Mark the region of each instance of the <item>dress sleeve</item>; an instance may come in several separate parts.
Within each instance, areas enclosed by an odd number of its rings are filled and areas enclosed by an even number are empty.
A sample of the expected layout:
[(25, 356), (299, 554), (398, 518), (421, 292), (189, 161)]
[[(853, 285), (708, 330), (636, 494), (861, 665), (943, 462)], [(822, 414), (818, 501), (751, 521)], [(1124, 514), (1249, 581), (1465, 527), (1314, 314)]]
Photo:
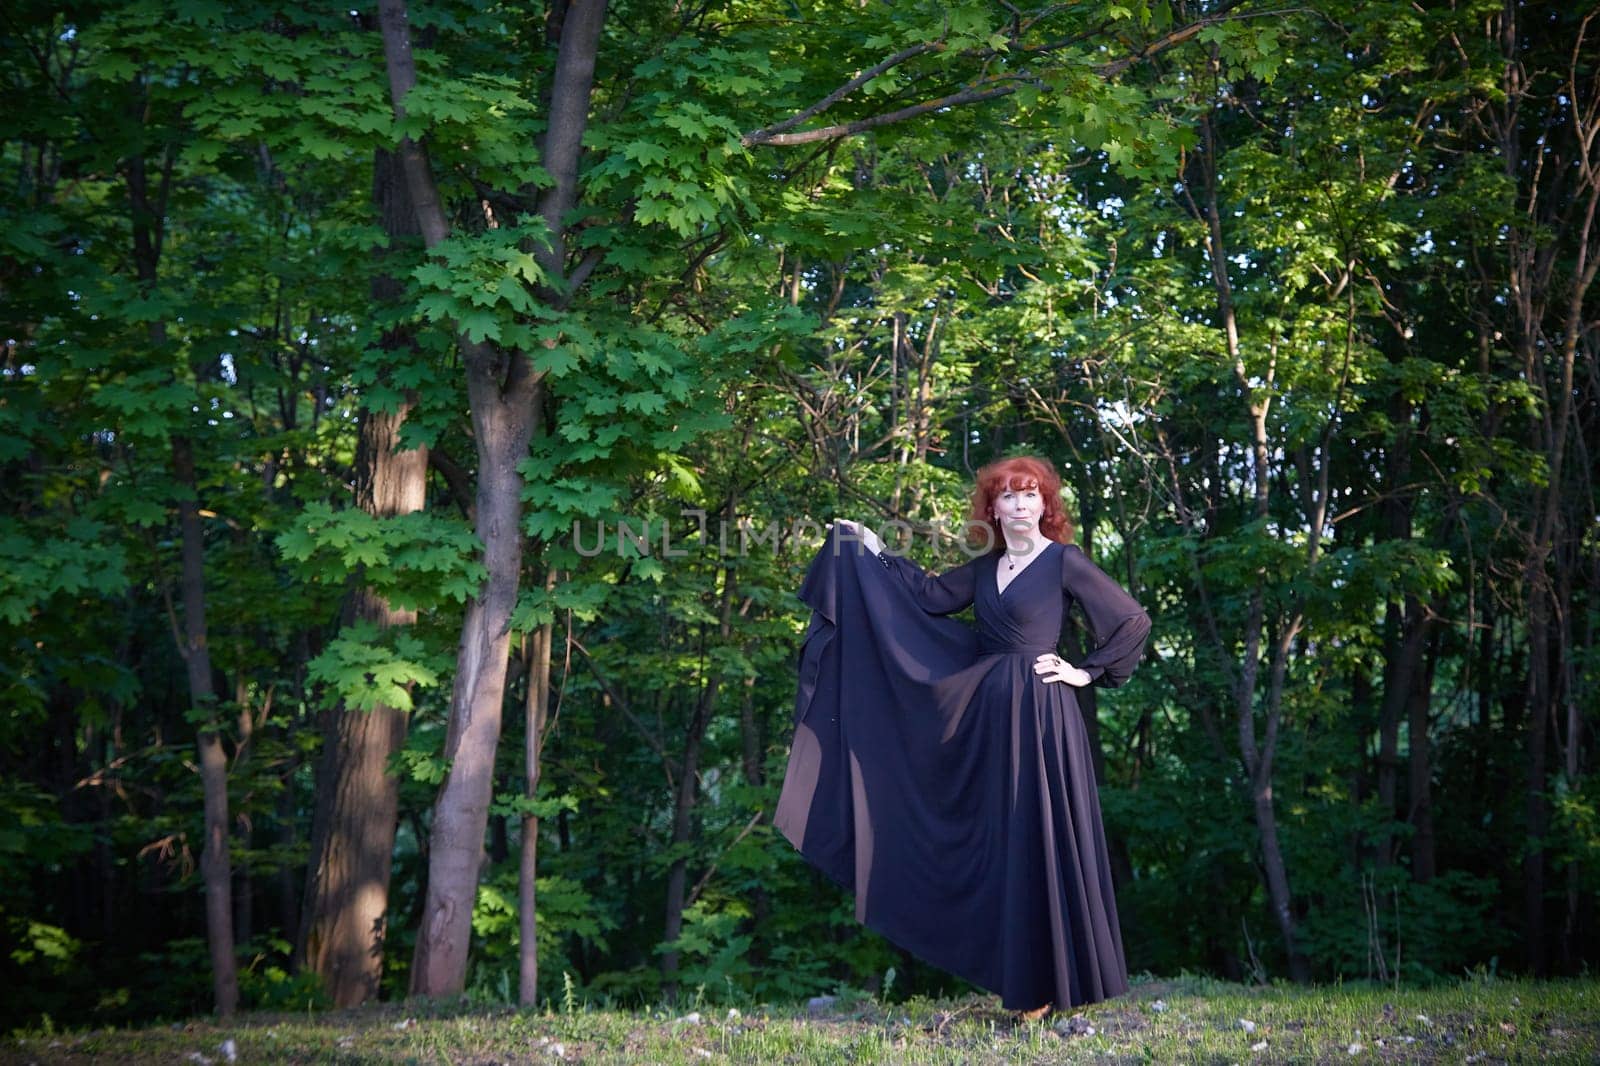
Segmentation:
[(1139, 661), (1151, 629), (1151, 621), (1145, 610), (1109, 576), (1099, 568), (1075, 545), (1067, 545), (1062, 553), (1062, 589), (1082, 605), (1095, 641), (1094, 649), (1075, 665), (1089, 673), (1095, 685), (1115, 688), (1128, 680)]
[(940, 575), (930, 574), (906, 557), (883, 551), (878, 556), (880, 563), (900, 579), (926, 613), (937, 615), (945, 615), (961, 610), (974, 602), (976, 592), (977, 558)]

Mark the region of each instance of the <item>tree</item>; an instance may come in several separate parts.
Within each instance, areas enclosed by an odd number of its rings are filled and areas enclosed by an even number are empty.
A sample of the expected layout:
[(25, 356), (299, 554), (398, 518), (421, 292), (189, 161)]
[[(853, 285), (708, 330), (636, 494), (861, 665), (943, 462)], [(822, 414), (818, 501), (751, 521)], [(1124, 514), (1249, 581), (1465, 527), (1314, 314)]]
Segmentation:
[[(471, 919), (499, 734), (509, 643), (508, 622), (516, 602), (522, 559), (520, 465), (537, 422), (543, 375), (525, 350), (473, 337), (464, 329), (458, 343), (465, 366), (477, 453), (476, 527), (484, 545), (487, 586), (468, 606), (459, 652), (445, 753), (450, 768), (435, 807), (424, 925), (418, 939), (411, 986), (417, 994), (443, 997), (464, 988)], [(567, 215), (576, 202), (578, 162), (605, 8), (605, 0), (575, 0), (560, 19), (559, 45), (541, 161), (552, 182), (538, 204), (545, 242), (537, 257), (547, 287), (544, 299), (568, 288), (563, 235)], [(426, 246), (437, 250), (452, 234), (424, 146), (407, 136), (398, 149), (401, 168)], [(406, 119), (406, 95), (418, 83), (405, 0), (382, 0), (380, 16), (391, 96), (397, 120)]]
[[(379, 702), (369, 707), (340, 706), (328, 714), (312, 835), (301, 951), (305, 966), (320, 976), (334, 1005), (354, 1007), (378, 995), (383, 964), (389, 887), (398, 815), (398, 784), (390, 764), (403, 745), (408, 707)], [(394, 410), (368, 408), (361, 414), (356, 461), (356, 506), (376, 519), (420, 512), (425, 505), (429, 448), (402, 446), (401, 432), (416, 401), (415, 390), (401, 390)], [(373, 158), (375, 203), (391, 246), (416, 233), (416, 217), (393, 155), (380, 149)], [(415, 623), (417, 611), (391, 606), (380, 592), (369, 585), (353, 590), (348, 613), (354, 626), (371, 625), (380, 630)], [(404, 365), (414, 330), (399, 325), (386, 332), (379, 345), (382, 358)], [(378, 307), (394, 306), (402, 291), (401, 283), (391, 272), (374, 277), (371, 300)], [(380, 365), (374, 373), (378, 384), (390, 386), (405, 375), (392, 365)]]

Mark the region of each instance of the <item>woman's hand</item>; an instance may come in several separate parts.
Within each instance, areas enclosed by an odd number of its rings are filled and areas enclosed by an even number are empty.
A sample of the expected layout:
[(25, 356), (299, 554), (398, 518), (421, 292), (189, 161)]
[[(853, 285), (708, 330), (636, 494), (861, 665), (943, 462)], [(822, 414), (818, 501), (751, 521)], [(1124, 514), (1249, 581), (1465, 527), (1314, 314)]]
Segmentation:
[(863, 543), (865, 547), (876, 556), (881, 552), (882, 544), (881, 539), (871, 529), (851, 520), (839, 518), (830, 524), (837, 527), (842, 533), (847, 534)]
[(1043, 654), (1036, 659), (1034, 670), (1045, 682), (1064, 682), (1075, 687), (1083, 687), (1092, 683), (1093, 677), (1086, 671), (1075, 667), (1053, 654)]

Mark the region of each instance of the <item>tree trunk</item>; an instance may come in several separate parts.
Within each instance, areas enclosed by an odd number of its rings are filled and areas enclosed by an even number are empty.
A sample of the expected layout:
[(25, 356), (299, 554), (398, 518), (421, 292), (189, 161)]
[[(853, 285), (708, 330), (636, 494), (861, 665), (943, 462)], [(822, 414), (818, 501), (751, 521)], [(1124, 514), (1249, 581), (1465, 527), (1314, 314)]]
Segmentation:
[[(685, 733), (683, 754), (676, 795), (671, 843), (675, 850), (688, 842), (692, 835), (692, 814), (697, 799), (698, 771), (701, 747), (720, 685), (720, 676), (713, 674), (707, 678), (693, 710)], [(687, 857), (681, 855), (671, 866), (668, 876), (663, 941), (670, 943), (681, 935), (687, 883)], [(719, 639), (725, 644), (731, 637), (731, 622), (736, 583), (734, 569), (724, 567), (722, 597), (718, 630)], [(665, 952), (662, 959), (663, 991), (669, 1002), (676, 1000), (679, 954), (675, 949)], [(722, 516), (725, 521), (736, 511), (731, 501)]]
[[(1276, 737), (1281, 709), (1278, 701), (1288, 647), (1299, 625), (1298, 617), (1286, 626), (1272, 661), (1273, 689), (1267, 701), (1264, 737), (1258, 744), (1255, 715), (1265, 616), (1265, 574), (1258, 575), (1250, 595), (1248, 615), (1243, 636), (1244, 652), (1234, 683), (1235, 714), (1242, 760), (1250, 779), (1252, 809), (1261, 845), (1262, 873), (1294, 981), (1304, 984), (1310, 980), (1310, 964), (1297, 945), (1292, 895), (1277, 832), (1273, 794)], [(1258, 393), (1245, 366), (1229, 275), (1217, 186), (1218, 142), (1210, 116), (1201, 119), (1204, 149), (1200, 156), (1201, 175), (1206, 198), (1206, 210), (1193, 209), (1207, 227), (1206, 241), (1226, 350), (1250, 425), (1254, 502), (1257, 519), (1264, 521), (1269, 515), (1271, 449), (1266, 428), (1271, 393)], [(1268, 371), (1265, 382), (1270, 389), (1273, 375)]]
[[(1354, 751), (1347, 780), (1348, 792), (1352, 814), (1358, 814), (1365, 803), (1370, 785), (1367, 769), (1367, 746), (1371, 731), (1370, 709), (1372, 702), (1372, 686), (1368, 671), (1358, 664), (1347, 673), (1351, 708), (1355, 727), (1349, 735), (1354, 738)], [(1352, 869), (1362, 869), (1369, 849), (1369, 844), (1360, 827), (1359, 818), (1354, 818), (1347, 839), (1347, 862)]]
[[(321, 977), (333, 1003), (340, 1008), (356, 1006), (377, 996), (383, 968), (388, 894), (398, 814), (398, 783), (388, 772), (389, 761), (404, 743), (408, 716), (402, 708), (379, 705), (365, 711), (339, 707), (327, 717), (313, 828), (313, 850), (307, 872), (306, 903), (300, 941), (305, 966)], [(413, 513), (426, 507), (427, 447), (398, 451), (401, 430), (416, 400), (410, 392), (394, 412), (362, 410), (356, 459), (356, 506), (377, 518)], [(416, 215), (394, 155), (379, 150), (374, 156), (374, 202), (391, 247), (417, 235)], [(380, 629), (415, 624), (415, 610), (396, 610), (368, 587), (353, 592), (348, 620), (373, 623)], [(380, 306), (397, 301), (405, 285), (398, 279), (382, 272), (372, 282), (373, 303)], [(390, 331), (381, 340), (383, 350), (398, 354), (412, 347), (408, 328)]]
[[(1545, 790), (1547, 727), (1550, 710), (1548, 686), (1550, 663), (1548, 639), (1550, 621), (1545, 597), (1534, 588), (1528, 621), (1529, 647), (1526, 691), (1528, 715), (1524, 809), (1525, 819), (1524, 831), (1529, 843), (1523, 862), (1524, 922), (1522, 940), (1527, 968), (1536, 977), (1547, 973), (1547, 953), (1545, 939), (1545, 853), (1542, 844), (1548, 829)], [(1540, 572), (1533, 580), (1542, 582), (1544, 575)]]
[(234, 1013), (238, 1003), (238, 983), (234, 947), (227, 783), (228, 764), (215, 711), (205, 612), (204, 545), (198, 505), (192, 445), (187, 436), (176, 435), (171, 439), (173, 471), (177, 482), (188, 490), (179, 502), (182, 568), (182, 601), (184, 605), (184, 655), (192, 705), (205, 714), (197, 739), (203, 794), (205, 836), (200, 865), (206, 893), (206, 916), (216, 1013), (225, 1017)]
[[(708, 719), (708, 700), (703, 695), (696, 703), (685, 733), (680, 775), (675, 800), (671, 842), (675, 848), (688, 842), (691, 838), (693, 808), (697, 797), (698, 766), (701, 747)], [(687, 883), (687, 856), (681, 856), (672, 863), (667, 880), (663, 942), (672, 943), (681, 935)], [(679, 952), (673, 948), (664, 953), (662, 959), (663, 993), (668, 1002), (676, 1002)], [(714, 694), (716, 683), (714, 679), (708, 683), (706, 695)]]
[[(1432, 770), (1430, 736), (1431, 695), (1439, 648), (1437, 637), (1425, 641), (1428, 651), (1425, 662), (1412, 671), (1409, 698), (1408, 734), (1409, 740), (1409, 821), (1413, 829), (1411, 842), (1412, 878), (1416, 883), (1428, 883), (1436, 874), (1435, 850), (1436, 842), (1431, 804), (1431, 782)], [(1427, 619), (1420, 619), (1416, 625), (1417, 630), (1429, 631), (1433, 628)]]
[[(1375, 866), (1385, 870), (1395, 859), (1393, 824), (1398, 816), (1397, 805), (1399, 768), (1398, 735), (1402, 709), (1406, 704), (1422, 644), (1407, 622), (1416, 620), (1415, 597), (1407, 597), (1404, 606), (1392, 596), (1385, 604), (1383, 693), (1380, 707), (1377, 791), (1386, 822), (1377, 842)], [(1388, 414), (1396, 433), (1385, 454), (1384, 471), (1388, 487), (1379, 509), (1385, 541), (1409, 541), (1413, 526), (1413, 502), (1406, 488), (1411, 472), (1411, 432), (1412, 405), (1399, 390), (1390, 400)]]
[[(1424, 672), (1424, 657), (1431, 628), (1429, 619), (1416, 597), (1408, 595), (1401, 604), (1391, 600), (1387, 607), (1389, 631), (1385, 640), (1386, 667), (1381, 715), (1378, 778), (1379, 797), (1390, 827), (1401, 817), (1398, 808), (1398, 779), (1399, 773), (1398, 728), (1404, 712), (1410, 713), (1409, 726), (1415, 728), (1416, 689)], [(1396, 860), (1393, 830), (1387, 828), (1382, 835), (1376, 864), (1381, 870)], [(1416, 773), (1416, 734), (1412, 733), (1411, 775)], [(1427, 710), (1425, 706), (1422, 710), (1425, 728)], [(1423, 759), (1427, 758), (1425, 737)]]
[[(541, 767), (543, 733), (549, 706), (553, 628), (553, 621), (542, 624), (532, 634), (527, 645), (527, 690), (525, 704), (525, 795), (530, 802), (536, 799)], [(525, 1007), (537, 1004), (538, 960), (536, 899), (538, 816), (528, 813), (523, 816), (521, 830), (519, 885), (519, 1004)], [(552, 570), (546, 580), (546, 589), (553, 587), (555, 576)]]
[[(1592, 921), (1595, 903), (1593, 896), (1586, 896), (1581, 889), (1583, 878), (1579, 859), (1575, 857), (1567, 866), (1567, 895), (1561, 942), (1563, 946), (1561, 963), (1564, 974), (1575, 975), (1581, 972), (1586, 929)], [(1579, 793), (1582, 789), (1580, 755), (1583, 746), (1585, 725), (1579, 699), (1573, 685), (1566, 691), (1566, 745), (1564, 755), (1564, 771), (1570, 787)], [(1591, 611), (1586, 614), (1582, 648), (1593, 650), (1595, 642), (1595, 614)], [(1600, 553), (1592, 551), (1588, 589), (1600, 588)], [(1594, 504), (1590, 501), (1590, 513), (1594, 513)], [(1578, 444), (1584, 444), (1581, 435)]]
[[(295, 782), (302, 761), (297, 753), (290, 758), (277, 775), (282, 787), (275, 808), (276, 834), (274, 844), (285, 854), (299, 853), (298, 843), (299, 797)], [(279, 866), (275, 876), (278, 908), (278, 927), (286, 933), (294, 930), (296, 938), (294, 964), (297, 968), (303, 964), (304, 953), (301, 926), (303, 876), (295, 863), (285, 862)]]
[[(741, 701), (740, 720), (742, 755), (741, 761), (744, 780), (752, 789), (760, 789), (765, 783), (762, 734), (755, 710), (755, 677), (746, 677), (743, 682), (743, 696)], [(750, 963), (759, 968), (767, 964), (768, 952), (764, 936), (772, 911), (772, 900), (764, 885), (757, 883), (750, 887), (751, 914), (743, 930), (751, 936)], [(764, 820), (769, 820), (771, 815), (763, 815)]]
[[(517, 598), (522, 558), (520, 519), (522, 478), (516, 466), (527, 454), (538, 411), (542, 378), (524, 352), (504, 350), (460, 335), (457, 342), (467, 373), (467, 388), (478, 463), (475, 528), (484, 546), (486, 584), (467, 606), (460, 642), (444, 754), (450, 768), (436, 800), (429, 849), (427, 896), (413, 964), (411, 991), (434, 997), (457, 995), (464, 989), (471, 926), (500, 729), (510, 638), (508, 623)], [(552, 240), (537, 256), (550, 277), (563, 282), (564, 219), (577, 201), (577, 169), (605, 6), (604, 0), (574, 0), (564, 14), (542, 162), (552, 182), (539, 204)], [(404, 98), (417, 81), (405, 0), (381, 0), (379, 10), (391, 100), (397, 118), (404, 118)], [(431, 249), (449, 236), (450, 228), (422, 145), (406, 137), (398, 150), (425, 244)]]
[(477, 532), (485, 546), (486, 586), (467, 606), (460, 642), (444, 754), (449, 770), (435, 802), (430, 841), (427, 897), (413, 965), (411, 989), (415, 994), (438, 997), (458, 994), (464, 989), (472, 912), (479, 878), (501, 720), (510, 640), (509, 619), (516, 602), (522, 556), (520, 495), (522, 480), (515, 466), (529, 451), (538, 385), (525, 356), (513, 354), (510, 391), (501, 394), (498, 369), (506, 360), (486, 361), (481, 351), (468, 352), (469, 396), (478, 455)]
[[(408, 716), (402, 708), (380, 705), (368, 710), (341, 707), (329, 716), (321, 770), (312, 859), (308, 867), (303, 939), (305, 966), (321, 977), (335, 1006), (354, 1007), (377, 995), (382, 971), (389, 885), (398, 814), (398, 781), (388, 770), (390, 760), (404, 743)], [(363, 411), (357, 462), (357, 504), (377, 518), (409, 513), (424, 507), (427, 463), (426, 448), (393, 451), (409, 408), (409, 404), (394, 413)], [(414, 624), (416, 611), (395, 609), (365, 585), (353, 593), (351, 621), (375, 623), (380, 629)]]
[(1393, 823), (1396, 816), (1398, 789), (1400, 707), (1403, 702), (1404, 687), (1399, 683), (1408, 643), (1403, 638), (1403, 611), (1395, 600), (1389, 599), (1385, 605), (1383, 695), (1379, 706), (1378, 739), (1375, 773), (1377, 797), (1385, 822), (1375, 842), (1374, 864), (1380, 870), (1388, 868), (1393, 860)]
[(762, 735), (755, 711), (755, 677), (747, 677), (743, 682), (744, 691), (740, 716), (741, 730), (742, 770), (746, 783), (753, 788), (760, 788), (765, 784), (764, 765), (764, 745)]
[[(238, 1008), (238, 984), (234, 947), (227, 783), (228, 763), (217, 717), (208, 642), (204, 564), (204, 534), (200, 519), (193, 445), (186, 432), (177, 432), (169, 438), (174, 479), (183, 491), (177, 503), (180, 523), (181, 597), (184, 609), (181, 653), (185, 663), (191, 702), (198, 723), (197, 752), (203, 791), (204, 833), (201, 867), (206, 896), (207, 937), (213, 972), (214, 1005), (218, 1015), (229, 1016)], [(145, 156), (137, 154), (129, 158), (127, 180), (132, 220), (133, 262), (141, 285), (148, 293), (156, 287), (164, 232), (164, 220), (176, 148), (169, 143), (155, 195), (151, 196)], [(158, 320), (149, 325), (150, 344), (158, 349), (167, 343), (167, 324)], [(135, 84), (136, 97), (143, 97), (142, 86)]]
[[(1592, 72), (1584, 63), (1594, 50), (1582, 43), (1592, 18), (1584, 17), (1570, 51), (1564, 43), (1548, 51), (1543, 21), (1521, 33), (1522, 5), (1506, 4), (1485, 25), (1501, 52), (1503, 93), (1474, 112), (1474, 120), (1497, 150), (1505, 175), (1517, 190), (1516, 208), (1523, 216), (1505, 229), (1506, 276), (1491, 279), (1507, 293), (1508, 333), (1525, 385), (1542, 402), (1529, 410), (1528, 448), (1545, 456), (1548, 476), (1533, 494), (1532, 522), (1520, 532), (1526, 546), (1521, 576), (1527, 599), (1528, 656), (1525, 686), (1527, 721), (1523, 830), (1529, 842), (1523, 861), (1523, 942), (1528, 970), (1542, 977), (1548, 970), (1545, 838), (1550, 825), (1547, 793), (1548, 748), (1562, 685), (1561, 665), (1569, 654), (1554, 600), (1566, 562), (1558, 547), (1567, 531), (1561, 509), (1565, 457), (1573, 420), (1574, 367), (1586, 299), (1600, 266), (1593, 240), (1600, 201), (1600, 140), (1593, 132), (1600, 101)], [(1559, 81), (1530, 75), (1529, 66), (1550, 56), (1568, 65)], [(1562, 343), (1552, 344), (1554, 314), (1560, 314)]]

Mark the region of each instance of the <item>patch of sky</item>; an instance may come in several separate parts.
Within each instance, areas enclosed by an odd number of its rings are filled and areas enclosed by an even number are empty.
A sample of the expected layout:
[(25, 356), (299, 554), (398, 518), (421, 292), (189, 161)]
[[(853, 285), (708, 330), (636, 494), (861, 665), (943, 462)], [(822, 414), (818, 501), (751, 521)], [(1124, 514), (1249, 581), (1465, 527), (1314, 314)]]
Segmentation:
[(1126, 427), (1134, 425), (1143, 419), (1143, 414), (1134, 410), (1126, 400), (1118, 400), (1109, 402), (1102, 400), (1096, 405), (1100, 419), (1109, 424)]

